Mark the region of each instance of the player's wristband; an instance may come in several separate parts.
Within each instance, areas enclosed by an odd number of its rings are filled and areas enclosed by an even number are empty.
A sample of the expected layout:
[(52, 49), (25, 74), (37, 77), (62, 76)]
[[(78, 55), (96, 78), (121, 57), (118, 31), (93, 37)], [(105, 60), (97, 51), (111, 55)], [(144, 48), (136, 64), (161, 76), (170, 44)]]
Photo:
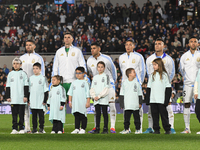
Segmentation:
[(68, 102), (71, 103), (71, 101)]

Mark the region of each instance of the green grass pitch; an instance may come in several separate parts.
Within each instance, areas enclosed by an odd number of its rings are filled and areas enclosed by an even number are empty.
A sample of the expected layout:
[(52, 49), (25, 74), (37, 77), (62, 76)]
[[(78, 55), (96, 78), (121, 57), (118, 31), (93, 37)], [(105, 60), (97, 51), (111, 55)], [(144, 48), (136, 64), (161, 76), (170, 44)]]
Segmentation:
[[(52, 125), (48, 120), (48, 115), (45, 116), (45, 128), (46, 134), (37, 134), (11, 135), (11, 115), (0, 115), (0, 150), (24, 150), (22, 149), (31, 150), (55, 150), (59, 149), (76, 150), (95, 150), (99, 149), (104, 150), (128, 150), (132, 149), (137, 150), (183, 150), (196, 150), (200, 149), (200, 136), (195, 133), (200, 130), (200, 125), (194, 113), (191, 116), (191, 134), (180, 134), (180, 132), (184, 130), (184, 125), (183, 114), (175, 114), (175, 129), (178, 134), (172, 135), (165, 135), (163, 129), (161, 129), (161, 135), (145, 134), (134, 135), (135, 128), (133, 122), (133, 118), (131, 118), (131, 126), (132, 134), (122, 135), (118, 133), (123, 130), (123, 115), (118, 113), (117, 117), (116, 128), (117, 134), (100, 135), (102, 134), (94, 135), (90, 134), (80, 135), (71, 135), (70, 132), (74, 130), (74, 118), (71, 114), (67, 114), (66, 117), (65, 129), (65, 133), (61, 135), (56, 134), (52, 135), (50, 134)], [(88, 125), (86, 131), (91, 130), (94, 126), (94, 117), (90, 114), (88, 117)], [(143, 125), (143, 131), (148, 127), (148, 123), (147, 114), (144, 114)], [(101, 128), (103, 125), (103, 117), (102, 119)]]

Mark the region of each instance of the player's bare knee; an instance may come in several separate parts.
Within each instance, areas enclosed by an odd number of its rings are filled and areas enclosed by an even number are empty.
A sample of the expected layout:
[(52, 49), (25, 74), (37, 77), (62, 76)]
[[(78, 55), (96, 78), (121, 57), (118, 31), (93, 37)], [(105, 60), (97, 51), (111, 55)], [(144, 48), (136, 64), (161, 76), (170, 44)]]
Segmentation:
[(185, 103), (184, 106), (186, 108), (190, 108), (191, 103), (190, 105), (190, 103)]

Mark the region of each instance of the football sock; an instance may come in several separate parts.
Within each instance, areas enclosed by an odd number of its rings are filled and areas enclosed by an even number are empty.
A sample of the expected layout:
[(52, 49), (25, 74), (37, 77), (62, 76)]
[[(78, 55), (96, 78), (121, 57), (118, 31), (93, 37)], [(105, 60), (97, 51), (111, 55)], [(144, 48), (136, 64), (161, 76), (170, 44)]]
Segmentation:
[(142, 132), (142, 128), (143, 118), (143, 110), (142, 106), (139, 110), (140, 120), (141, 124), (140, 128)]
[(171, 128), (174, 128), (174, 114), (172, 108), (172, 107), (173, 106), (169, 105), (166, 107), (168, 112), (169, 123), (171, 126)]
[(115, 128), (116, 116), (116, 110), (115, 103), (109, 103), (110, 109), (110, 116), (111, 128)]
[(149, 128), (152, 128), (153, 130), (153, 121), (151, 113), (151, 109), (149, 105), (148, 118)]
[(190, 108), (184, 108), (183, 114), (184, 116), (185, 127), (189, 129), (190, 131)]

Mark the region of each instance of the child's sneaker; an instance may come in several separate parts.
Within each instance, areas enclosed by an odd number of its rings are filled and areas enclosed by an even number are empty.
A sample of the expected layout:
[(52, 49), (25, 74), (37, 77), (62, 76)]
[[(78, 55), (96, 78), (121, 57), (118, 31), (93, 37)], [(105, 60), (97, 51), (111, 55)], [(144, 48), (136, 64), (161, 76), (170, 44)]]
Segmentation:
[(105, 128), (104, 127), (103, 132), (100, 133), (102, 134), (108, 134), (108, 130), (109, 129)]
[(32, 130), (32, 134), (34, 134), (38, 132), (36, 131), (38, 130), (34, 129)]
[(110, 133), (116, 133), (115, 129), (113, 128), (111, 128), (110, 131)]
[[(131, 129), (129, 127), (128, 131), (129, 129), (129, 133), (131, 133)], [(121, 133), (125, 131), (125, 128), (124, 130), (119, 133)]]
[(37, 133), (43, 134), (44, 132), (44, 130), (43, 129), (39, 129), (39, 132)]
[(87, 132), (89, 133), (93, 133), (96, 129), (96, 127), (95, 127), (90, 131)]
[(13, 129), (11, 133), (9, 134), (18, 134), (18, 131), (14, 129)]
[(144, 134), (149, 133), (153, 133), (155, 131), (151, 128), (146, 128), (148, 129), (144, 132), (142, 133)]
[(129, 134), (130, 133), (129, 130), (124, 130), (119, 133), (123, 134)]
[(85, 134), (85, 130), (84, 129), (80, 129), (79, 133), (77, 134)]
[(58, 134), (62, 134), (62, 131), (58, 131), (57, 135)]
[(55, 131), (51, 131), (51, 134), (55, 134)]
[(181, 133), (183, 134), (187, 134), (192, 132), (187, 128), (185, 128), (186, 129), (182, 132)]
[(171, 134), (176, 134), (176, 133), (175, 129), (171, 128)]
[(22, 134), (26, 133), (23, 131), (25, 130), (21, 130), (17, 133)]
[(78, 134), (79, 133), (79, 129), (75, 129), (75, 130), (70, 133), (72, 134)]
[(140, 130), (136, 130), (135, 133), (136, 134), (141, 134)]

